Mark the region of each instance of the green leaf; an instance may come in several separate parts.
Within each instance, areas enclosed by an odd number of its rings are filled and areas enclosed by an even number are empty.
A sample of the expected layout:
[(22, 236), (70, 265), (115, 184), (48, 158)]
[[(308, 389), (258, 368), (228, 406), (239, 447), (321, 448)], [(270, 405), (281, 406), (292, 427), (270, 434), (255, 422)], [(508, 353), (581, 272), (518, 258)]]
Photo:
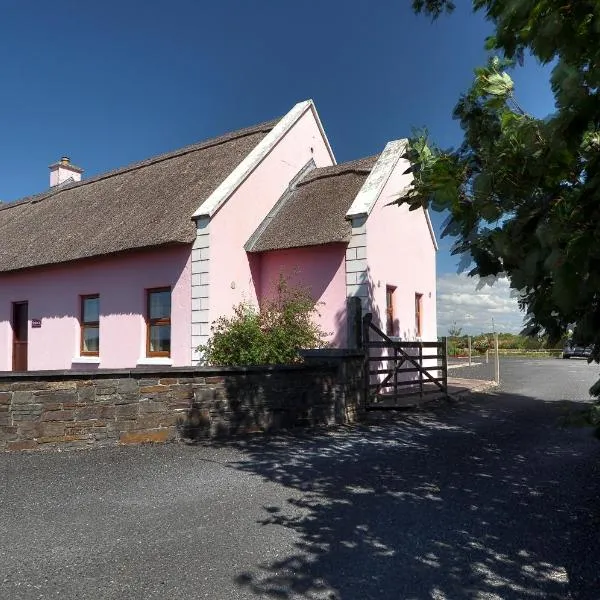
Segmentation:
[[(453, 113), (463, 131), (463, 141), (456, 151), (440, 152), (432, 141), (423, 136), (410, 152), (415, 179), (408, 201), (413, 209), (427, 203), (448, 215), (443, 233), (454, 237), (453, 252), (469, 257), (465, 262), (473, 274), (505, 272), (513, 288), (524, 291), (519, 301), (526, 314), (527, 331), (533, 334), (544, 332), (554, 340), (571, 328), (596, 348), (593, 359), (600, 360), (600, 173), (600, 4), (591, 0), (564, 2), (549, 0), (472, 0), (473, 9), (483, 12), (493, 31), (485, 46), (499, 54), (477, 69), (471, 86), (461, 95)], [(511, 59), (521, 62), (525, 54), (544, 63), (554, 63), (551, 82), (556, 104), (555, 112), (544, 119), (532, 118), (516, 103), (514, 82), (506, 70), (515, 66)], [(433, 14), (444, 6), (444, 2), (421, 0), (419, 10)]]

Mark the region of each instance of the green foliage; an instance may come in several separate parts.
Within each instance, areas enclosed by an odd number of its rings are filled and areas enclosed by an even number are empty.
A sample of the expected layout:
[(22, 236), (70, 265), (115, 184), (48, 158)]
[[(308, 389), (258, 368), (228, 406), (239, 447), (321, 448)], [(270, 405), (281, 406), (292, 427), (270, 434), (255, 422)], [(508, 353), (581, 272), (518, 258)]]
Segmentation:
[(316, 305), (306, 290), (290, 287), (284, 278), (280, 278), (274, 299), (265, 302), (260, 310), (247, 303), (241, 303), (234, 307), (232, 317), (220, 317), (211, 328), (211, 336), (206, 345), (198, 347), (205, 365), (234, 366), (272, 364), (287, 364), (301, 362), (300, 349), (324, 347), (326, 334), (313, 320), (319, 314)]
[(483, 354), (491, 348), (491, 343), (489, 339), (485, 336), (479, 336), (473, 340), (472, 346), (475, 351), (481, 354)]
[[(461, 97), (453, 113), (465, 133), (459, 149), (440, 150), (423, 134), (414, 135), (408, 154), (413, 163), (414, 187), (406, 200), (413, 208), (424, 206), (450, 214), (443, 234), (455, 236), (454, 253), (465, 256), (472, 276), (507, 276), (513, 289), (520, 293), (520, 305), (526, 312), (526, 335), (547, 336), (550, 344), (556, 344), (572, 327), (575, 341), (594, 346), (593, 360), (600, 363), (600, 150), (600, 2), (596, 0), (472, 0), (473, 10), (483, 12), (494, 27), (494, 35), (486, 41), (486, 47), (500, 55), (475, 72), (473, 84)], [(508, 70), (523, 62), (526, 51), (544, 64), (553, 63), (551, 82), (557, 111), (543, 120), (526, 114), (516, 102), (514, 86)], [(412, 0), (414, 10), (435, 17), (453, 8), (453, 3), (445, 0)]]
[(499, 349), (532, 350), (538, 350), (562, 348), (563, 344), (549, 344), (548, 338), (543, 336), (527, 336), (503, 333), (499, 333), (498, 336), (498, 343)]
[(424, 12), (430, 14), (435, 20), (443, 11), (452, 12), (455, 8), (455, 3), (451, 0), (413, 0), (413, 7), (416, 13)]
[(459, 350), (458, 349), (453, 341), (449, 339), (447, 344), (447, 348), (448, 356), (456, 356), (460, 354)]
[(456, 322), (454, 322), (452, 327), (448, 328), (448, 333), (450, 337), (460, 337), (462, 332), (462, 328), (457, 326)]
[[(521, 351), (526, 352), (531, 350), (540, 351), (544, 350), (555, 352), (560, 352), (567, 340), (567, 335), (558, 343), (550, 344), (547, 336), (530, 336), (507, 333), (498, 333), (498, 347), (500, 351), (504, 350)], [(468, 335), (460, 335), (458, 336), (450, 336), (448, 340), (448, 352), (450, 356), (465, 355), (468, 347)], [(471, 337), (471, 345), (473, 352), (479, 352), (478, 348), (482, 350), (482, 354), (487, 349), (493, 349), (494, 332), (488, 332)], [(454, 325), (454, 329), (461, 330)], [(600, 381), (598, 390), (600, 390)]]

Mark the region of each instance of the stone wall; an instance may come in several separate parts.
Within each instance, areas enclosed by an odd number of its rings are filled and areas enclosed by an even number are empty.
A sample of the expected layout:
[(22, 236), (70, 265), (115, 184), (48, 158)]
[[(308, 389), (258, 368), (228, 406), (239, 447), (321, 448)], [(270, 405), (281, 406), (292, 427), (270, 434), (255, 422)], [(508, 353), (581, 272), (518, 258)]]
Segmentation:
[(166, 370), (126, 370), (79, 373), (72, 372), (0, 373), (0, 450), (26, 450), (168, 441), (181, 439), (196, 440), (304, 426), (314, 426), (353, 422), (361, 417), (361, 355), (341, 355), (309, 358), (304, 365), (245, 368), (174, 368)]

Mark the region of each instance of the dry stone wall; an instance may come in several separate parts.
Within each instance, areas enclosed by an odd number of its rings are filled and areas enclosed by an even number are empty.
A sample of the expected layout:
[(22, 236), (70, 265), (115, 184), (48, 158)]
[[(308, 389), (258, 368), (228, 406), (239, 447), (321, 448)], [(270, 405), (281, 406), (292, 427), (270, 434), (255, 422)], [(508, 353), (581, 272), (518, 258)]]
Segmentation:
[(305, 426), (316, 426), (351, 422), (361, 418), (361, 356), (347, 355), (324, 361), (320, 359), (298, 366), (215, 369), (210, 368), (170, 369), (166, 371), (135, 370), (99, 371), (93, 373), (47, 372), (20, 374), (0, 373), (0, 450), (35, 450), (182, 440), (197, 440)]

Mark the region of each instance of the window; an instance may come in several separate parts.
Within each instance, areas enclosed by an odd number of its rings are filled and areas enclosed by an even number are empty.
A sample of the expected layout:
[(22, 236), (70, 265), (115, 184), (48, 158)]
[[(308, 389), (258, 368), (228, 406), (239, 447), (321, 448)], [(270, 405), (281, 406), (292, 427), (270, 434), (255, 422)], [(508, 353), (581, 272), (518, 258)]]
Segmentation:
[(80, 319), (81, 331), (80, 356), (99, 356), (99, 295), (89, 295), (81, 296), (81, 315)]
[(416, 292), (415, 297), (415, 329), (417, 338), (422, 336), (422, 299), (423, 295)]
[(386, 286), (386, 333), (389, 337), (394, 335), (394, 293), (396, 288), (392, 286)]
[(171, 288), (157, 288), (147, 290), (147, 357), (169, 357), (171, 348)]

